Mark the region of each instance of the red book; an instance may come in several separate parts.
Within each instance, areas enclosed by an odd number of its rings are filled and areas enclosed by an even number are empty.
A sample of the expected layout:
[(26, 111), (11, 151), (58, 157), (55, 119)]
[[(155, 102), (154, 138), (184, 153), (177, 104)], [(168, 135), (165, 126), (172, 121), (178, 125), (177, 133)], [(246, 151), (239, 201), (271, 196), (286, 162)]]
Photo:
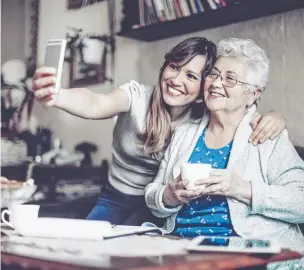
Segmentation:
[(219, 0), (221, 3), (223, 7), (227, 7), (227, 4), (225, 0)]
[(181, 1), (179, 0), (174, 0), (174, 4), (176, 12), (178, 17), (180, 18), (184, 16), (179, 2)]

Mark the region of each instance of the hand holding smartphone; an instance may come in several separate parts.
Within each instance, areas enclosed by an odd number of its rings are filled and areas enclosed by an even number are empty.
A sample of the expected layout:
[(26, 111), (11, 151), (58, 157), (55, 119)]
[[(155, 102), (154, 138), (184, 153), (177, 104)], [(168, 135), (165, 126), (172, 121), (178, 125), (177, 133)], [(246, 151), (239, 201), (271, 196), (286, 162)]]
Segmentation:
[(48, 41), (46, 48), (46, 50), (44, 62), (44, 67), (52, 67), (56, 69), (56, 76), (55, 74), (56, 80), (55, 89), (54, 93), (58, 93), (60, 89), (63, 66), (66, 44), (66, 40), (64, 39), (52, 39)]
[(52, 39), (47, 43), (45, 56), (44, 63), (44, 67), (37, 69), (35, 74), (33, 78), (33, 89), (36, 98), (46, 106), (54, 106), (61, 86), (61, 79), (63, 67), (66, 44), (66, 41), (63, 39)]

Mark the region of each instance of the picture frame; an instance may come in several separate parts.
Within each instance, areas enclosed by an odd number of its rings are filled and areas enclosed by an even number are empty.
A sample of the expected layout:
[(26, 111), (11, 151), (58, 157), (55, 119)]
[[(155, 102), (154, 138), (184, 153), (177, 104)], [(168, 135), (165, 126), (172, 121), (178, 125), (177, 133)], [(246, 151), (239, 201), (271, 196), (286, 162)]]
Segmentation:
[(107, 76), (107, 64), (112, 50), (111, 45), (112, 47), (111, 37), (104, 35), (96, 35), (94, 36), (88, 36), (84, 38), (80, 37), (79, 42), (80, 42), (76, 48), (70, 42), (73, 38), (68, 41), (66, 55), (65, 60), (69, 65), (69, 87), (81, 87), (87, 85), (103, 83), (107, 81), (112, 82), (112, 79)]
[(90, 5), (104, 1), (105, 0), (67, 0), (67, 9), (79, 9), (87, 6)]

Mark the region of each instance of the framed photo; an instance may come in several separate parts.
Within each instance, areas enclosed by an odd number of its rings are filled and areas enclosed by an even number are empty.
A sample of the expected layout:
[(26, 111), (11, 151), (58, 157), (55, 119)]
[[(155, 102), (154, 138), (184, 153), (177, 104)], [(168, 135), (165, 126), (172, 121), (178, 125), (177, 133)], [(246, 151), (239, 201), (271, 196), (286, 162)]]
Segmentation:
[(67, 8), (70, 9), (77, 9), (82, 8), (86, 6), (90, 5), (104, 1), (105, 0), (67, 0)]
[(107, 59), (111, 56), (112, 46), (112, 40), (110, 36), (104, 35), (89, 35), (91, 36), (80, 37), (76, 47), (72, 44), (70, 39), (67, 43), (66, 60), (69, 64), (69, 77), (70, 87), (80, 87), (86, 85), (102, 83), (106, 81), (112, 81), (112, 79), (107, 76), (108, 66), (110, 59)]

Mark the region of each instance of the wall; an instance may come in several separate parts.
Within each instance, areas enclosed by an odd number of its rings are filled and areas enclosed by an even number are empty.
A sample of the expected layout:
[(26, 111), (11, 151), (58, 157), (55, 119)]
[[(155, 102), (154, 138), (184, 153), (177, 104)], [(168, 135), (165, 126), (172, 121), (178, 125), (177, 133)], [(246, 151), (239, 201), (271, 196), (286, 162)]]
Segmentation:
[[(8, 60), (13, 59), (20, 59), (24, 62), (26, 60), (25, 47), (25, 37), (26, 31), (25, 24), (19, 22), (23, 22), (27, 19), (25, 17), (26, 1), (22, 0), (2, 0), (1, 3), (1, 58), (1, 65)], [(14, 29), (14, 31), (11, 30)]]
[(225, 26), (218, 28), (201, 31), (187, 35), (172, 38), (150, 43), (139, 43), (140, 54), (145, 56), (140, 58), (139, 65), (139, 76), (141, 82), (150, 83), (154, 83), (158, 75), (158, 70), (163, 60), (163, 57), (167, 50), (185, 38), (192, 36), (203, 36), (217, 43), (220, 39), (228, 37), (239, 37), (252, 39), (265, 50), (271, 61), (271, 72), (269, 85), (262, 97), (262, 101), (259, 105), (259, 111), (264, 112), (270, 110), (276, 110), (281, 113), (287, 118), (289, 134), (293, 143), (297, 145), (304, 146), (304, 127), (303, 123), (304, 115), (304, 93), (302, 84), (304, 73), (304, 9), (297, 10), (271, 16)]

